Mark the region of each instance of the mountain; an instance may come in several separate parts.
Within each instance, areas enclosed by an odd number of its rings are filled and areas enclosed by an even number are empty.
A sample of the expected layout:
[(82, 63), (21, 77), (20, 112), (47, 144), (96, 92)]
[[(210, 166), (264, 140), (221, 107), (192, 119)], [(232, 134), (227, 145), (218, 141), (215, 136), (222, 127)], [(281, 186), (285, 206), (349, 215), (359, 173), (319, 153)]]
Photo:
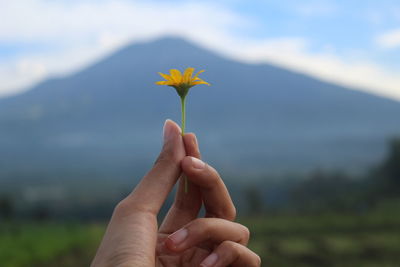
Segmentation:
[(171, 68), (183, 69), (189, 66), (207, 70), (201, 76), (213, 86), (197, 86), (192, 88), (187, 99), (187, 130), (197, 134), (205, 159), (222, 172), (233, 175), (253, 175), (270, 172), (306, 171), (317, 168), (338, 168), (348, 171), (357, 171), (365, 169), (381, 159), (385, 152), (385, 142), (392, 136), (400, 134), (400, 103), (390, 100), (317, 80), (308, 76), (266, 64), (247, 64), (227, 59), (184, 40), (173, 38), (164, 38), (152, 42), (133, 44), (120, 50), (83, 70), (65, 77), (53, 78), (40, 83), (25, 93), (13, 97), (0, 99), (0, 179), (16, 174), (28, 176), (34, 174), (76, 176), (82, 177), (100, 175), (116, 177), (120, 176), (141, 175), (149, 168), (157, 155), (161, 144), (161, 133), (164, 120), (169, 117), (179, 122), (180, 116), (179, 98), (173, 88), (153, 84), (162, 78), (156, 72), (166, 72)]

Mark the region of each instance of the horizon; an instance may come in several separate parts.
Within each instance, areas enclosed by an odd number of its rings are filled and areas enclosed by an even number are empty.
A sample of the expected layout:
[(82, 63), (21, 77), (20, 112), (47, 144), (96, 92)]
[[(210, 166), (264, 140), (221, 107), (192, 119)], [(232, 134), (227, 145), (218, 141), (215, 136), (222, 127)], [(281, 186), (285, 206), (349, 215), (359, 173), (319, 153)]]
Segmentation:
[(395, 101), (400, 103), (400, 99), (394, 98), (386, 95), (382, 95), (376, 92), (372, 92), (363, 88), (350, 86), (340, 82), (330, 81), (326, 79), (306, 73), (300, 71), (296, 69), (287, 68), (287, 67), (267, 62), (256, 62), (244, 60), (241, 60), (233, 56), (230, 56), (219, 51), (215, 51), (208, 47), (200, 44), (194, 41), (181, 36), (173, 35), (167, 35), (145, 39), (134, 42), (128, 43), (114, 50), (108, 52), (102, 55), (98, 58), (94, 58), (94, 59), (73, 70), (68, 71), (64, 73), (50, 75), (47, 77), (32, 83), (29, 87), (22, 88), (15, 92), (10, 94), (2, 95), (0, 94), (0, 99), (6, 99), (21, 95), (33, 89), (45, 81), (53, 79), (63, 79), (85, 70), (96, 64), (104, 61), (116, 54), (120, 51), (136, 45), (147, 45), (156, 42), (169, 39), (180, 40), (185, 42), (194, 47), (198, 47), (219, 57), (234, 61), (242, 64), (255, 65), (270, 65), (281, 69), (287, 71), (303, 75), (314, 79), (323, 82), (345, 88), (345, 89), (357, 91), (375, 96), (377, 97)]

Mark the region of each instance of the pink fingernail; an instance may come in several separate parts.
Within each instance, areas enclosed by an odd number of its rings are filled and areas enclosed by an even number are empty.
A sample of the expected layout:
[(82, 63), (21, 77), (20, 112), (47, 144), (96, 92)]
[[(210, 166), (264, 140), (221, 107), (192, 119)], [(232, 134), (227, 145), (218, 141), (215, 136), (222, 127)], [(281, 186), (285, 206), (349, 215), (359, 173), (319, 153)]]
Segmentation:
[(188, 234), (188, 230), (184, 228), (177, 231), (168, 237), (171, 241), (172, 240), (175, 245), (179, 245), (181, 243), (187, 238)]
[(202, 161), (196, 158), (192, 157), (191, 156), (192, 165), (194, 168), (199, 169), (203, 169), (205, 167), (205, 163)]
[(171, 120), (167, 119), (164, 124), (163, 131), (163, 135), (164, 143), (166, 143), (170, 138), (171, 140), (172, 127)]
[(210, 254), (204, 261), (203, 259), (203, 262), (199, 265), (202, 267), (211, 267), (216, 263), (218, 259), (218, 255), (215, 253)]

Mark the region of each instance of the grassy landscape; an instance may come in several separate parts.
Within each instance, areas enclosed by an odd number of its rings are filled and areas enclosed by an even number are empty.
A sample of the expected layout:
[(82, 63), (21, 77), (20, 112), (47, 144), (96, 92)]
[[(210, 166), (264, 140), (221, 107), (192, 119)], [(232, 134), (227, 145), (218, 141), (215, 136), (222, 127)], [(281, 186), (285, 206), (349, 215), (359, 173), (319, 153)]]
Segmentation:
[[(236, 204), (247, 204), (247, 209), (240, 210), (240, 214), (255, 214), (252, 216), (240, 217), (238, 221), (250, 228), (252, 236), (249, 247), (262, 257), (263, 266), (296, 267), (308, 266), (373, 267), (398, 267), (400, 259), (400, 163), (400, 139), (393, 142), (389, 155), (384, 162), (360, 179), (336, 173), (315, 172), (307, 179), (289, 183), (281, 180), (280, 186), (268, 185), (269, 191), (260, 191), (258, 187), (251, 187)], [(96, 194), (93, 200), (94, 206), (85, 206), (74, 202), (72, 198), (65, 201), (62, 209), (49, 206), (30, 206), (26, 203), (15, 206), (12, 198), (0, 197), (0, 218), (4, 219), (0, 226), (0, 266), (9, 267), (42, 266), (46, 267), (89, 266), (104, 232), (107, 219), (116, 200), (112, 199), (108, 202), (100, 200)], [(282, 204), (270, 202), (274, 198), (264, 198), (272, 195), (281, 200)], [(103, 223), (89, 223), (89, 221), (99, 221)], [(233, 190), (237, 197), (239, 191)], [(25, 208), (25, 213), (21, 211), (21, 207)], [(70, 218), (76, 221), (68, 223)]]
[(60, 267), (73, 266), (89, 266), (101, 237), (104, 229), (104, 225), (84, 225), (60, 223), (4, 223), (0, 225), (0, 262), (2, 267), (43, 266), (56, 266)]
[(265, 266), (359, 266), (367, 267), (378, 266), (399, 266), (400, 258), (400, 215), (396, 213), (371, 212), (363, 215), (347, 215), (329, 214), (317, 216), (313, 215), (307, 216), (303, 215), (291, 216), (286, 215), (271, 217), (252, 218), (244, 219), (243, 222), (252, 230), (252, 240), (250, 247), (262, 257)]
[[(375, 266), (398, 266), (400, 259), (400, 214), (382, 209), (358, 215), (350, 214), (298, 215), (279, 215), (241, 218), (240, 221), (251, 229), (252, 235), (250, 247), (262, 257), (264, 266)], [(1, 266), (9, 267), (26, 266), (88, 266), (95, 252), (105, 228), (105, 224), (28, 223), (21, 223), (17, 224), (3, 224), (0, 229), (0, 258)]]

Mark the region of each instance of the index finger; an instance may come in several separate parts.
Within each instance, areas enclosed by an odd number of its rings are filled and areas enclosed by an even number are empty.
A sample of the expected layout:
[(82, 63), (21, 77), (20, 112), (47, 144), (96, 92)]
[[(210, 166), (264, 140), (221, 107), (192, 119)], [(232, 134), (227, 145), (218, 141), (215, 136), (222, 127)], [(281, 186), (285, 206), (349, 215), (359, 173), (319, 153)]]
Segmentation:
[(187, 176), (191, 183), (193, 183), (199, 187), (203, 200), (206, 211), (206, 217), (216, 217), (234, 221), (236, 214), (236, 210), (228, 191), (223, 181), (217, 171), (213, 168), (199, 159), (188, 156), (182, 160), (181, 166), (183, 171)]
[(144, 177), (127, 199), (132, 208), (136, 208), (142, 211), (149, 212), (155, 215), (158, 213), (168, 195), (169, 194), (181, 173), (180, 162), (185, 155), (185, 150), (179, 126), (171, 120), (167, 120), (164, 125), (164, 144), (161, 152), (154, 166)]

